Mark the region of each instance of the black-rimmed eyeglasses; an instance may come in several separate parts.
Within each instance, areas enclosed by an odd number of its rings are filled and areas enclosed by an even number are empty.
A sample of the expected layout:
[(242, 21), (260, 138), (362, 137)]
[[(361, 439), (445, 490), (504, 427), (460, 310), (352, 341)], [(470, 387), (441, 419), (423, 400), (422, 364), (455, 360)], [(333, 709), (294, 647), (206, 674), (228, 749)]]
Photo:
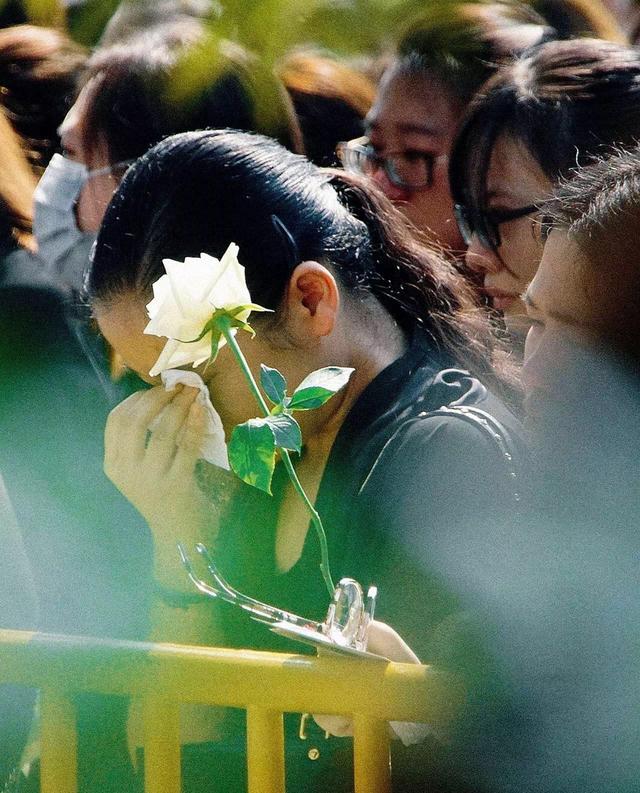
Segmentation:
[(432, 188), (435, 163), (448, 159), (447, 155), (437, 155), (425, 152), (407, 150), (399, 152), (389, 152), (384, 155), (378, 154), (365, 137), (338, 144), (337, 151), (338, 156), (345, 170), (371, 177), (382, 168), (388, 180), (396, 187), (408, 190), (419, 190)]
[(495, 209), (480, 213), (470, 212), (466, 205), (456, 204), (454, 208), (455, 217), (462, 237), (466, 245), (470, 245), (472, 239), (475, 234), (481, 245), (487, 249), (494, 250), (500, 247), (502, 243), (500, 228), (502, 224), (522, 218), (537, 212), (538, 208), (535, 204), (508, 210), (499, 210)]

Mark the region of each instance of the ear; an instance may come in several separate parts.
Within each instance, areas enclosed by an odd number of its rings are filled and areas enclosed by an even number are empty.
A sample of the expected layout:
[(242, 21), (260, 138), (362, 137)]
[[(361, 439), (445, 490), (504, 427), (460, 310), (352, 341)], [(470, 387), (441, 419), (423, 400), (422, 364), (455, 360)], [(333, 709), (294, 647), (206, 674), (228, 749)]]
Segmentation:
[(315, 261), (306, 261), (298, 265), (291, 275), (286, 295), (287, 307), (287, 318), (290, 332), (299, 338), (302, 343), (330, 335), (335, 326), (340, 302), (338, 286), (334, 277), (327, 268)]

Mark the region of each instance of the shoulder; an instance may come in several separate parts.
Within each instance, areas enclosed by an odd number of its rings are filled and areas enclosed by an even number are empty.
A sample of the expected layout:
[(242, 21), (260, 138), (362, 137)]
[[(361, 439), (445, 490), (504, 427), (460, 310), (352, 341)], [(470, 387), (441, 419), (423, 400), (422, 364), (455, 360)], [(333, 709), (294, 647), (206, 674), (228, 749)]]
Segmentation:
[(423, 412), (399, 425), (386, 443), (375, 463), (373, 470), (385, 468), (402, 474), (403, 469), (414, 474), (418, 471), (437, 473), (440, 480), (455, 474), (465, 475), (477, 463), (482, 463), (490, 468), (501, 465), (502, 448), (496, 436), (500, 434), (487, 422), (484, 426), (482, 420), (454, 409), (445, 409), (428, 412)]
[(402, 423), (389, 439), (378, 456), (361, 490), (361, 496), (385, 526), (402, 526), (403, 532), (416, 530), (420, 535), (481, 517), (485, 520), (507, 516), (517, 505), (522, 471), (516, 460), (506, 458), (508, 453), (513, 459), (512, 448), (497, 440), (492, 430), (482, 426), (481, 422), (466, 419), (456, 412), (435, 411), (416, 416)]

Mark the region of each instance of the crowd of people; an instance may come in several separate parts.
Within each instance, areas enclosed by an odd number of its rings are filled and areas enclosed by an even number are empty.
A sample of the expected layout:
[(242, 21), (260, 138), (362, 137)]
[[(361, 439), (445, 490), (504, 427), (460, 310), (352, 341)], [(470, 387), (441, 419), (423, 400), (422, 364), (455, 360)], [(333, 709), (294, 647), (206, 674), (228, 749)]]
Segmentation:
[[(296, 646), (225, 603), (197, 597), (176, 548), (205, 543), (232, 586), (269, 604), (322, 622), (328, 603), (314, 532), (280, 461), (267, 495), (207, 459), (226, 460), (231, 431), (258, 411), (229, 346), (195, 369), (211, 403), (189, 384), (169, 389), (156, 368), (167, 339), (144, 332), (165, 261), (222, 255), (236, 243), (252, 302), (268, 310), (250, 317), (255, 334), (235, 337), (253, 373), (273, 366), (293, 385), (324, 366), (352, 368), (348, 384), (321, 409), (298, 413), (304, 447), (294, 463), (300, 481), (324, 522), (333, 571), (379, 587), (379, 605), (368, 631), (369, 649), (393, 660), (429, 664), (458, 678), (466, 698), (452, 723), (427, 725), (411, 740), (392, 741), (393, 790), (447, 793), (632, 793), (640, 779), (638, 658), (640, 519), (640, 268), (635, 249), (640, 221), (640, 61), (634, 3), (562, 0), (529, 3), (433, 0), (394, 34), (394, 47), (347, 60), (303, 41), (272, 69), (257, 51), (210, 34), (215, 23), (190, 5), (121, 6), (90, 53), (59, 30), (6, 22), (0, 33), (0, 381), (0, 627), (115, 638), (290, 651)], [(79, 790), (119, 793), (144, 789), (144, 755), (140, 713), (125, 698), (78, 694)], [(239, 793), (247, 788), (244, 714), (194, 705), (183, 709), (181, 738), (184, 793)], [(318, 753), (301, 737), (300, 714), (285, 715), (287, 790), (348, 792), (354, 788), (349, 719), (304, 720)], [(6, 791), (36, 792), (39, 779), (35, 692), (0, 687), (0, 783)]]

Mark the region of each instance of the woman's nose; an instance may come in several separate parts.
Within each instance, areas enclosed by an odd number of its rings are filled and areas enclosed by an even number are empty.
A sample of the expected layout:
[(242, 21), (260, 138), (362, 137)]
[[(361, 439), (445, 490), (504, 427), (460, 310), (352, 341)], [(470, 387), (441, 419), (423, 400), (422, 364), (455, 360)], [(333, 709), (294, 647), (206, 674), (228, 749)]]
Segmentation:
[(81, 151), (80, 129), (78, 108), (75, 103), (70, 109), (56, 132), (60, 138), (63, 150), (66, 156), (70, 159), (82, 162)]
[(482, 275), (498, 272), (501, 268), (501, 263), (497, 254), (480, 243), (477, 234), (473, 234), (465, 254), (465, 263), (469, 270)]

